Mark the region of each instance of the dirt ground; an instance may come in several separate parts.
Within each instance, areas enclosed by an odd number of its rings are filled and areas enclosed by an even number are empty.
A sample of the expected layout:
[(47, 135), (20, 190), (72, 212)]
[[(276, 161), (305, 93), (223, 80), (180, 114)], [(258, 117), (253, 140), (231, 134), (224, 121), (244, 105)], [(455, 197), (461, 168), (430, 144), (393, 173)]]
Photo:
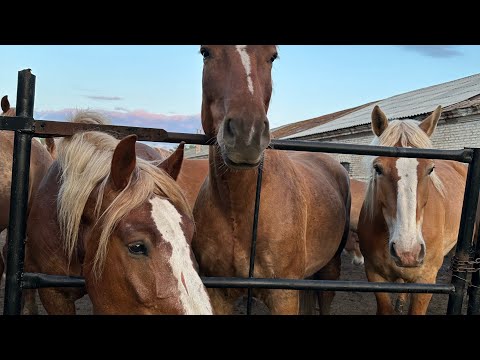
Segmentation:
[[(373, 293), (356, 292), (337, 292), (332, 304), (332, 315), (374, 315), (376, 311), (376, 305), (375, 298)], [(342, 262), (341, 280), (352, 280), (365, 281), (367, 280), (365, 275), (363, 266), (358, 266), (351, 264), (350, 258), (346, 255), (342, 255)], [(445, 315), (447, 307), (448, 295), (438, 294), (434, 294), (430, 303), (428, 311), (428, 315)], [(92, 308), (90, 300), (86, 296), (76, 302), (77, 315), (86, 315), (92, 313)], [(448, 283), (450, 280), (450, 274), (448, 270), (451, 253), (445, 259), (437, 278), (437, 283)], [(0, 308), (3, 309), (4, 293), (4, 280), (2, 279), (0, 294)], [(253, 312), (259, 314), (265, 314), (265, 308), (263, 304), (258, 304), (258, 306), (254, 307)], [(37, 294), (37, 304), (39, 304), (39, 312), (42, 316), (47, 314), (43, 308)], [(244, 306), (239, 305), (236, 314), (245, 314)], [(0, 245), (3, 246), (4, 241), (4, 234), (1, 235)]]

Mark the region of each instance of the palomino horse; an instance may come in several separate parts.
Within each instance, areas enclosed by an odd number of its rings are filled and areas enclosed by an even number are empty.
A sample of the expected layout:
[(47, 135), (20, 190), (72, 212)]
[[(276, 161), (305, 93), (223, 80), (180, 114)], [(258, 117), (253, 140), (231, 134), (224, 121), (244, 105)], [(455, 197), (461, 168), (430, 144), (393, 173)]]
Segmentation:
[[(194, 209), (196, 230), (192, 244), (199, 263), (201, 274), (212, 276), (248, 277), (251, 238), (258, 166), (263, 162), (263, 182), (260, 207), (255, 269), (255, 277), (304, 279), (313, 277), (319, 279), (338, 279), (340, 271), (340, 256), (348, 236), (350, 204), (349, 178), (345, 169), (329, 155), (265, 150), (271, 142), (267, 115), (272, 89), (271, 68), (277, 54), (276, 46), (238, 46), (202, 46), (201, 50), (204, 60), (203, 77), (202, 124), (206, 135), (217, 141), (209, 150), (209, 174), (200, 191)], [(299, 310), (299, 292), (290, 290), (253, 290), (254, 295), (265, 303), (273, 314), (297, 314)], [(216, 314), (231, 314), (237, 297), (245, 293), (245, 289), (208, 289)], [(328, 313), (333, 293), (320, 292), (320, 308), (322, 313)]]
[[(370, 175), (365, 201), (360, 214), (358, 229), (361, 251), (365, 259), (365, 269), (368, 280), (372, 282), (401, 281), (412, 283), (435, 283), (437, 274), (443, 262), (444, 256), (455, 246), (458, 234), (467, 169), (465, 165), (453, 161), (406, 158), (374, 157), (368, 162)], [(372, 112), (372, 128), (376, 137), (372, 144), (383, 146), (426, 148), (432, 148), (430, 137), (435, 129), (441, 114), (440, 106), (429, 116), (421, 122), (410, 120), (397, 120), (389, 122), (384, 114), (377, 105)], [(433, 294), (412, 294), (408, 314), (425, 314)], [(388, 293), (375, 293), (377, 304), (377, 314), (393, 314), (394, 310)]]
[[(175, 180), (183, 161), (183, 144), (168, 158), (158, 165), (158, 153), (144, 144), (137, 144), (135, 134), (120, 141), (103, 132), (84, 132), (58, 141), (58, 157), (42, 182), (33, 204), (27, 227), (28, 237), (26, 259), (26, 271), (63, 275), (85, 276), (86, 289), (50, 288), (39, 289), (41, 301), (49, 314), (75, 314), (75, 300), (88, 293), (96, 314), (211, 314), (212, 310), (207, 293), (197, 272), (195, 259), (189, 243), (195, 229), (190, 208)], [(72, 122), (105, 124), (100, 115), (92, 112), (79, 112)]]
[[(12, 167), (13, 154), (14, 132), (10, 131), (0, 131), (0, 224), (0, 233), (8, 227), (9, 218), (11, 187)], [(40, 183), (51, 164), (52, 160), (43, 146), (37, 141), (32, 141), (30, 163), (29, 195), (29, 199), (27, 207), (27, 215), (29, 214), (32, 204), (32, 195), (36, 193)], [(2, 116), (15, 116), (16, 113), (15, 108), (11, 108), (7, 96), (4, 96), (1, 101)], [(0, 254), (0, 280), (4, 270), (4, 262), (2, 258), (2, 254)], [(3, 251), (3, 255), (6, 259), (7, 244), (5, 244)]]
[(360, 250), (359, 241), (357, 231), (360, 212), (364, 202), (367, 185), (365, 182), (358, 180), (354, 179), (350, 179), (351, 202), (350, 223), (350, 230), (348, 239), (344, 249), (352, 258), (352, 263), (356, 265), (361, 265), (365, 262), (362, 254)]

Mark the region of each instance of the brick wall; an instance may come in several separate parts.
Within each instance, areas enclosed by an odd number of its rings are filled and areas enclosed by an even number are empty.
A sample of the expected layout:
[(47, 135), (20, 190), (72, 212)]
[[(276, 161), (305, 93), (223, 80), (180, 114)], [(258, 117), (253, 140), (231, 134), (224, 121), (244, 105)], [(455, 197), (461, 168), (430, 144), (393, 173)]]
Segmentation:
[[(432, 139), (434, 147), (438, 149), (461, 149), (465, 147), (480, 147), (480, 115), (477, 114), (456, 119), (449, 119), (447, 123), (441, 119)], [(341, 162), (350, 162), (350, 175), (354, 178), (365, 180), (366, 174), (363, 163), (364, 156), (344, 154), (331, 154)], [(337, 137), (323, 140), (320, 138), (316, 138), (323, 141), (337, 142), (352, 144), (370, 144), (373, 139), (373, 134), (369, 131)]]

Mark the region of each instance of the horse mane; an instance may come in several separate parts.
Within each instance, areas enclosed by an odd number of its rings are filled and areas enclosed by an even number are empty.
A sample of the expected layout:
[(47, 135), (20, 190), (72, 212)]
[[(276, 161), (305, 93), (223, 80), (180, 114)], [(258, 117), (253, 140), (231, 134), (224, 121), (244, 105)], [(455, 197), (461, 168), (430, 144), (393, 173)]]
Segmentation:
[[(429, 137), (419, 126), (421, 122), (410, 119), (405, 120), (394, 120), (390, 122), (380, 137), (376, 136), (373, 140), (370, 145), (392, 147), (397, 146), (401, 147), (422, 148), (434, 148)], [(372, 219), (374, 214), (374, 208), (376, 181), (377, 174), (372, 165), (373, 162), (376, 157), (372, 156), (365, 156), (364, 163), (368, 174), (367, 187), (364, 203), (367, 213)], [(445, 198), (445, 187), (435, 171), (430, 175), (430, 179), (434, 187), (443, 198)]]
[[(70, 137), (60, 139), (57, 144), (57, 159), (60, 169), (60, 188), (57, 200), (57, 209), (60, 232), (63, 241), (64, 249), (70, 262), (76, 248), (82, 215), (86, 204), (93, 190), (98, 187), (94, 213), (95, 225), (102, 227), (97, 250), (94, 259), (93, 269), (96, 276), (100, 275), (106, 257), (109, 239), (116, 225), (127, 213), (155, 195), (167, 198), (188, 217), (192, 218), (192, 211), (178, 185), (168, 174), (158, 167), (159, 161), (147, 161), (137, 157), (136, 166), (127, 185), (105, 210), (101, 212), (104, 194), (111, 170), (111, 164), (114, 151), (119, 141), (111, 135), (97, 131), (80, 132)], [(77, 123), (105, 125), (109, 123), (101, 114), (91, 111), (78, 111), (69, 122)]]

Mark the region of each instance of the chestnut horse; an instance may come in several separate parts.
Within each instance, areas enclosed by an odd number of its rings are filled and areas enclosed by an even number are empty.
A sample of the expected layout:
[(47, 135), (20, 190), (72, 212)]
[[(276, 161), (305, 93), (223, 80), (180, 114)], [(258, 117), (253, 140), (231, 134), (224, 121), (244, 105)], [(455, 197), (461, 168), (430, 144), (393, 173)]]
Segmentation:
[[(365, 201), (360, 214), (358, 230), (361, 251), (365, 259), (365, 269), (368, 280), (372, 282), (386, 282), (403, 281), (409, 283), (435, 283), (437, 274), (443, 262), (444, 257), (456, 244), (459, 228), (467, 170), (466, 165), (451, 161), (408, 158), (370, 157), (368, 163), (370, 176)], [(421, 122), (410, 120), (395, 120), (390, 122), (377, 105), (372, 112), (372, 128), (376, 137), (371, 144), (383, 146), (426, 148), (432, 148), (431, 138), (441, 114), (441, 106)], [(425, 314), (433, 294), (412, 294), (408, 314)], [(394, 309), (388, 293), (375, 293), (377, 304), (377, 314), (394, 314)]]
[[(200, 51), (204, 59), (203, 76), (202, 123), (205, 134), (217, 142), (209, 148), (209, 174), (200, 191), (194, 209), (196, 228), (192, 244), (202, 275), (225, 277), (248, 277), (253, 218), (258, 166), (263, 162), (263, 182), (261, 196), (254, 276), (263, 278), (320, 279), (338, 279), (340, 271), (340, 256), (348, 236), (350, 205), (349, 178), (345, 169), (330, 156), (322, 154), (266, 150), (270, 143), (269, 122), (267, 116), (272, 90), (271, 68), (277, 54), (276, 46), (238, 46), (202, 46)], [(267, 305), (272, 314), (299, 314), (299, 291), (259, 289), (252, 293)], [(245, 293), (246, 289), (208, 289), (215, 314), (232, 314), (236, 299)], [(320, 313), (328, 314), (333, 292), (319, 292)]]
[[(10, 200), (11, 190), (12, 165), (13, 155), (14, 131), (0, 131), (0, 225), (0, 233), (8, 227), (9, 221)], [(52, 160), (48, 153), (39, 141), (32, 141), (31, 149), (30, 164), (29, 193), (29, 198), (27, 208), (27, 217), (31, 209), (33, 196), (36, 192), (42, 179), (47, 172), (52, 162)], [(1, 106), (2, 112), (1, 116), (16, 116), (15, 108), (11, 108), (7, 95), (1, 99)], [(0, 281), (5, 267), (2, 255), (6, 260), (7, 247), (6, 243), (0, 256)]]
[(361, 265), (365, 262), (362, 254), (360, 250), (359, 241), (357, 231), (360, 212), (365, 198), (365, 194), (367, 186), (366, 182), (354, 179), (350, 179), (351, 202), (350, 223), (350, 230), (348, 239), (344, 249), (352, 258), (352, 263), (356, 265)]
[[(34, 200), (27, 227), (26, 271), (85, 277), (87, 288), (39, 288), (40, 298), (48, 314), (75, 314), (75, 301), (87, 292), (92, 302), (95, 314), (211, 314), (212, 310), (207, 293), (197, 272), (195, 259), (190, 246), (194, 225), (190, 208), (176, 181), (183, 158), (183, 144), (168, 158), (160, 163), (158, 153), (146, 145), (136, 143), (136, 135), (128, 136), (120, 141), (103, 132), (85, 132), (57, 141), (57, 159), (42, 182)], [(106, 124), (101, 115), (91, 112), (79, 112), (71, 121), (81, 123)]]

